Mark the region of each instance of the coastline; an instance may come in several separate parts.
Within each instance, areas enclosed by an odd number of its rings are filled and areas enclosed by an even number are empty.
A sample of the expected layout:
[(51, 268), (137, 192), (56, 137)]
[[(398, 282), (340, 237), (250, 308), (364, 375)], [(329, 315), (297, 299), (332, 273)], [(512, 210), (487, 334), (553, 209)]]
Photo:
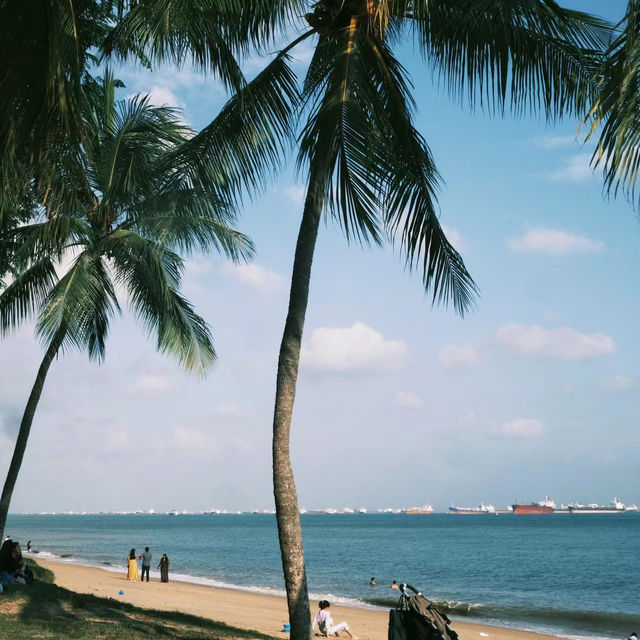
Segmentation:
[[(117, 571), (39, 558), (30, 556), (40, 565), (52, 571), (57, 585), (73, 591), (125, 601), (139, 607), (187, 613), (222, 622), (232, 626), (258, 631), (279, 638), (288, 638), (289, 634), (282, 631), (282, 624), (288, 621), (286, 601), (282, 596), (257, 593), (236, 589), (215, 587), (184, 581), (174, 581), (163, 583), (153, 577), (149, 583), (126, 581), (126, 571)], [(358, 638), (373, 640), (385, 640), (387, 636), (388, 611), (341, 604), (334, 604), (332, 608), (332, 615), (336, 622), (347, 620)], [(466, 622), (454, 621), (451, 626), (459, 635), (461, 640), (478, 640), (485, 637), (494, 640), (553, 640), (557, 636), (509, 628)], [(124, 591), (124, 595), (119, 595), (119, 591)]]

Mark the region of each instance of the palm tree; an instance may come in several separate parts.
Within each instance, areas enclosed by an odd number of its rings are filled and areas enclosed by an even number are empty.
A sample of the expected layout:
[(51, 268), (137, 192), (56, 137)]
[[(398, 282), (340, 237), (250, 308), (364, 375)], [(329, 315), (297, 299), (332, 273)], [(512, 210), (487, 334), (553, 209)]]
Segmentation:
[(597, 145), (592, 157), (592, 167), (602, 166), (606, 192), (616, 195), (621, 192), (630, 199), (635, 199), (635, 189), (640, 168), (640, 68), (638, 64), (640, 57), (640, 1), (629, 0), (625, 15), (616, 27), (605, 60), (598, 77), (598, 90), (594, 102), (584, 123), (590, 123), (587, 138), (597, 137)]
[(549, 119), (567, 114), (582, 115), (593, 94), (593, 79), (609, 36), (609, 25), (589, 15), (561, 8), (554, 0), (262, 0), (256, 3), (256, 19), (250, 24), (239, 3), (232, 0), (141, 0), (119, 27), (119, 35), (157, 58), (169, 58), (181, 63), (188, 56), (205, 68), (218, 64), (211, 52), (222, 33), (227, 39), (265, 46), (274, 43), (276, 31), (287, 15), (305, 13), (306, 29), (292, 42), (280, 49), (274, 61), (281, 65), (295, 45), (312, 37), (316, 47), (302, 84), (302, 100), (296, 111), (299, 127), (297, 166), (308, 182), (295, 254), (288, 310), (279, 354), (273, 427), (273, 479), (279, 538), (287, 595), (292, 639), (305, 640), (310, 636), (310, 618), (297, 494), (290, 458), (289, 439), (313, 257), (321, 217), (329, 214), (342, 228), (348, 239), (379, 244), (387, 240), (399, 243), (409, 267), (418, 269), (434, 303), (450, 303), (461, 316), (473, 305), (477, 289), (458, 252), (449, 243), (439, 223), (435, 202), (440, 179), (427, 143), (413, 125), (412, 83), (393, 50), (409, 38), (451, 93), (496, 113), (542, 111)]
[[(179, 291), (184, 264), (179, 252), (213, 248), (235, 261), (247, 259), (254, 253), (251, 241), (231, 227), (235, 220), (233, 207), (222, 198), (213, 176), (215, 163), (208, 165), (202, 157), (199, 164), (210, 186), (205, 188), (187, 160), (186, 148), (194, 144), (191, 131), (171, 108), (151, 106), (145, 96), (116, 103), (114, 78), (107, 72), (103, 82), (95, 84), (84, 117), (89, 143), (80, 154), (74, 144), (58, 146), (57, 177), (44, 193), (38, 193), (40, 205), (36, 218), (8, 234), (15, 246), (12, 258), (12, 277), (0, 294), (0, 332), (4, 334), (37, 313), (36, 330), (46, 349), (23, 415), (12, 458), (0, 500), (0, 539), (4, 530), (8, 510), (40, 396), (52, 361), (62, 350), (74, 348), (87, 352), (91, 359), (103, 360), (110, 321), (119, 310), (118, 291), (125, 291), (132, 311), (147, 331), (155, 336), (157, 349), (174, 357), (188, 370), (204, 374), (214, 362), (215, 354), (209, 327)], [(59, 275), (60, 261), (71, 261), (66, 273)]]
[(24, 189), (30, 178), (29, 170), (37, 166), (43, 175), (47, 149), (62, 138), (80, 144), (83, 137), (82, 103), (84, 86), (90, 77), (88, 71), (96, 59), (92, 52), (102, 42), (115, 18), (113, 0), (74, 0), (70, 2), (59, 2), (55, 0), (25, 0), (14, 2), (3, 0), (0, 4), (0, 112), (4, 115), (0, 121), (0, 221), (6, 208), (3, 203), (5, 197), (14, 198), (16, 192)]

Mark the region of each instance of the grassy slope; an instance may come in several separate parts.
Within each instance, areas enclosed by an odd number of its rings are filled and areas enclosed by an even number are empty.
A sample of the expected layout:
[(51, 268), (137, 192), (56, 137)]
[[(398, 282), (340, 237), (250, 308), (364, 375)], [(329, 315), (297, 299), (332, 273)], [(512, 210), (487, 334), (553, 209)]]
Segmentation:
[(135, 640), (163, 640), (168, 639), (187, 640), (240, 639), (270, 639), (266, 635), (239, 629), (220, 623), (190, 615), (171, 612), (143, 609), (114, 600), (76, 593), (56, 586), (51, 572), (29, 561), (36, 579), (33, 585), (8, 585), (0, 598), (0, 640), (19, 640), (36, 638), (56, 640), (68, 639)]

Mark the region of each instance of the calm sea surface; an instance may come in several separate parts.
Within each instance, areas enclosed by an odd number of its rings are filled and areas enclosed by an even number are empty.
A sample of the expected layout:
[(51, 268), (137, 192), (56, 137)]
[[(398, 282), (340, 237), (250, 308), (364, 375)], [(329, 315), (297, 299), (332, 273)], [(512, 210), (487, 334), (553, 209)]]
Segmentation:
[[(394, 606), (396, 599), (390, 581), (407, 582), (422, 590), (426, 596), (447, 606), (453, 618), (548, 632), (560, 635), (623, 638), (640, 629), (640, 515), (634, 512), (616, 515), (453, 516), (446, 514), (424, 515), (302, 515), (309, 588), (314, 597), (331, 594), (335, 601), (381, 607)], [(139, 552), (148, 544), (156, 564), (163, 552), (169, 555), (173, 577), (267, 592), (284, 592), (274, 515), (12, 515), (5, 531), (24, 546), (29, 539), (45, 558), (51, 553), (64, 561), (124, 570), (126, 553), (134, 546)], [(371, 575), (376, 577), (377, 587), (367, 585)]]

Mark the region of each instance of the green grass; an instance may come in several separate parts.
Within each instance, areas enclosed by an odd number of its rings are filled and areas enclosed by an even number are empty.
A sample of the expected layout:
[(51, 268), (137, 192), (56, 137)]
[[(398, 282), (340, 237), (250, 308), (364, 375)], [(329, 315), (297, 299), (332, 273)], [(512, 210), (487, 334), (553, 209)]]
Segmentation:
[(57, 586), (53, 582), (53, 574), (28, 560), (36, 579), (32, 585), (7, 585), (4, 593), (0, 595), (0, 640), (46, 639), (51, 640), (73, 639), (128, 640), (156, 640), (175, 639), (179, 640), (248, 639), (273, 640), (270, 636), (229, 626), (221, 623), (182, 613), (142, 609), (116, 600), (75, 593)]

